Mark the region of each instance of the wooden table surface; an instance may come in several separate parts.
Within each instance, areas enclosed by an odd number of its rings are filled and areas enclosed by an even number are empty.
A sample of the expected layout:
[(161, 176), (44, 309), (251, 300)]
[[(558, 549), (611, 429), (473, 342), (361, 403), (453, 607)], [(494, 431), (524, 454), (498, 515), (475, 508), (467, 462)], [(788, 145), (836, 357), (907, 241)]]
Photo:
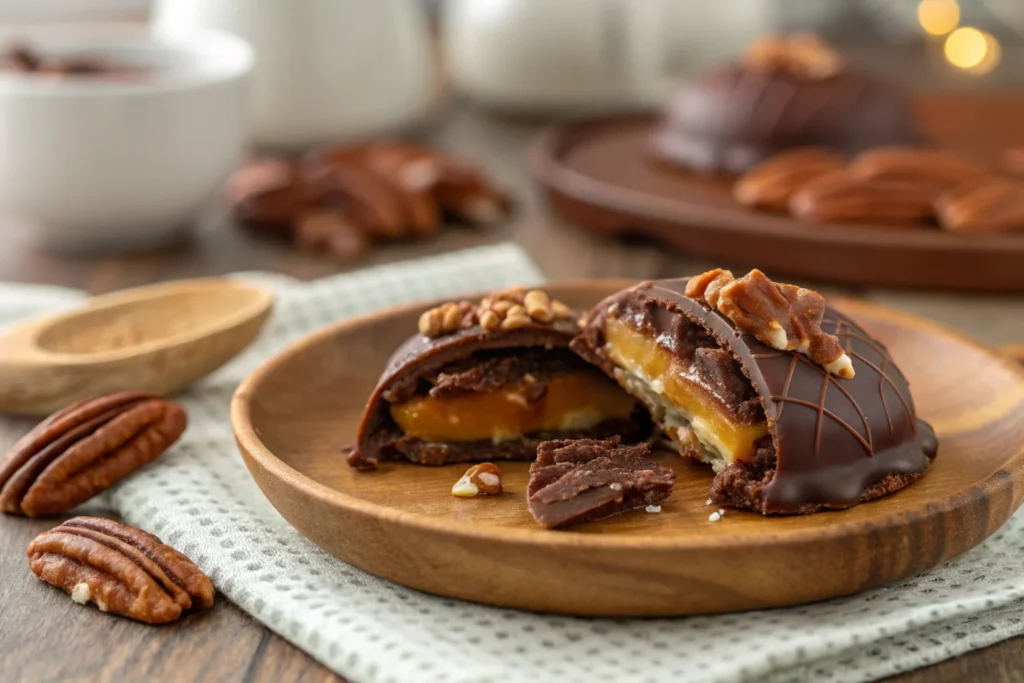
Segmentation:
[[(600, 242), (565, 225), (547, 212), (531, 181), (525, 157), (529, 142), (539, 128), (533, 123), (492, 118), (458, 107), (423, 133), (430, 141), (482, 161), (513, 190), (518, 202), (517, 214), (508, 224), (484, 233), (454, 228), (430, 243), (387, 246), (377, 250), (365, 261), (343, 267), (303, 255), (285, 246), (259, 239), (231, 225), (221, 214), (203, 222), (192, 242), (174, 250), (121, 257), (67, 257), (35, 252), (27, 238), (6, 236), (0, 255), (0, 280), (67, 285), (98, 293), (157, 281), (246, 270), (270, 270), (303, 278), (314, 278), (365, 266), (510, 239), (522, 245), (552, 280), (580, 277), (623, 277), (654, 278), (687, 274), (711, 265), (743, 266), (713, 263), (670, 253), (654, 245)], [(31, 537), (59, 521), (0, 518), (0, 681), (99, 681), (140, 680), (181, 683), (192, 681), (340, 681), (331, 672), (221, 598), (213, 610), (165, 627), (146, 626), (76, 606), (63, 594), (40, 583), (29, 572), (24, 552)], [(824, 292), (862, 296), (937, 320), (992, 345), (1024, 343), (1024, 296), (967, 297), (950, 294), (853, 290), (824, 285)], [(1024, 641), (1022, 637), (889, 680), (905, 683), (983, 681), (1024, 683)], [(32, 424), (3, 418), (0, 422), (0, 448), (6, 448)]]

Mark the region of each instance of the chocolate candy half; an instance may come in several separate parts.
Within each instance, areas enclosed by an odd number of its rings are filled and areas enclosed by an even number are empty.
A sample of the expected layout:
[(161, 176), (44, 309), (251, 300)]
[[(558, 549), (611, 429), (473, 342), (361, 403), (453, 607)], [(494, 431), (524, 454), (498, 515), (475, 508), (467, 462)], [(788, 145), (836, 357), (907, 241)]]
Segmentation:
[(647, 282), (607, 298), (594, 308), (571, 348), (601, 367), (648, 407), (656, 423), (683, 454), (711, 463), (717, 473), (710, 495), (713, 503), (752, 509), (765, 514), (811, 513), (824, 508), (846, 508), (901, 488), (923, 475), (938, 448), (932, 427), (917, 418), (908, 383), (884, 346), (856, 323), (832, 307), (826, 307), (821, 331), (837, 336), (852, 361), (855, 377), (846, 380), (831, 373), (802, 354), (773, 349), (749, 334), (741, 333), (730, 320), (700, 300), (686, 297), (687, 278)]
[(540, 441), (584, 437), (602, 438), (618, 434), (627, 442), (645, 437), (650, 427), (643, 409), (604, 374), (568, 350), (569, 342), (580, 330), (573, 313), (533, 292), (516, 292), (506, 307), (494, 294), (475, 308), (466, 301), (460, 325), (453, 303), (423, 314), (420, 333), (413, 336), (395, 351), (368, 403), (349, 464), (360, 469), (374, 469), (380, 460), (404, 459), (426, 465), (492, 460), (533, 460)]

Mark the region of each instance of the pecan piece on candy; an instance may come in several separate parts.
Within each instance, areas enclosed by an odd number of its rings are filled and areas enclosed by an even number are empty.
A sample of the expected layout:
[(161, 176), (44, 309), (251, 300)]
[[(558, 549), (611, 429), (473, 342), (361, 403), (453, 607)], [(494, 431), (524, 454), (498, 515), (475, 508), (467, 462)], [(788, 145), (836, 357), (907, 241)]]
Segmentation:
[(809, 33), (799, 33), (786, 36), (766, 36), (753, 43), (747, 50), (743, 60), (750, 69), (769, 72), (777, 71), (790, 74), (795, 77), (810, 80), (823, 80), (835, 76), (845, 68), (845, 63), (841, 55), (825, 41), (815, 34)]
[(156, 458), (175, 442), (184, 430), (187, 422), (184, 410), (172, 401), (137, 392), (120, 392), (74, 404), (46, 419), (15, 444), (0, 462), (0, 511), (34, 517), (62, 513), (86, 501)]
[[(852, 378), (854, 374), (852, 362), (836, 336), (824, 332), (821, 328), (825, 307), (825, 299), (817, 292), (787, 284), (773, 282), (759, 270), (755, 269), (739, 279), (729, 279), (721, 286), (714, 303), (709, 305), (730, 320), (741, 331), (752, 335), (765, 344), (778, 350), (799, 352), (831, 373), (843, 378)], [(707, 299), (707, 289), (727, 272), (717, 269), (690, 279), (686, 291), (687, 297)]]
[(95, 517), (76, 517), (35, 537), (27, 550), (31, 570), (42, 580), (65, 591), (78, 604), (93, 603), (102, 611), (108, 611), (150, 624), (166, 623), (175, 620), (188, 610), (206, 609), (213, 605), (215, 591), (211, 582), (191, 560), (148, 533), (114, 521)]

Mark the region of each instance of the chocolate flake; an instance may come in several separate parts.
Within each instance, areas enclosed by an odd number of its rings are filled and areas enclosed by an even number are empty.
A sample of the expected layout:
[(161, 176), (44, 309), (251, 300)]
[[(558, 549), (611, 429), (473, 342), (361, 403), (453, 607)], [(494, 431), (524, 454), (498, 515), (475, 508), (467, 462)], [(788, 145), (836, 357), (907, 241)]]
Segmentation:
[(654, 507), (670, 495), (675, 479), (674, 472), (649, 459), (650, 447), (645, 443), (624, 447), (619, 436), (604, 440), (584, 439), (543, 442), (538, 446), (536, 462), (531, 465), (527, 496), (528, 507), (535, 520), (547, 528), (556, 528), (579, 522), (595, 520), (639, 508)]

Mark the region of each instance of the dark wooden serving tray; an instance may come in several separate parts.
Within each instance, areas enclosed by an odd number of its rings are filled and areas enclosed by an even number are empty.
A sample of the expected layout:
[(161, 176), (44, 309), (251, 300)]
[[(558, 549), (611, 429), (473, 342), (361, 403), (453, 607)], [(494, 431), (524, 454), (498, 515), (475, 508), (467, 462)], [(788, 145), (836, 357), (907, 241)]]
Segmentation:
[[(536, 142), (531, 157), (533, 170), (555, 210), (569, 222), (601, 235), (644, 235), (684, 252), (745, 263), (774, 273), (861, 285), (913, 287), (968, 291), (1024, 291), (1024, 234), (978, 235), (951, 234), (937, 228), (850, 224), (810, 224), (781, 215), (750, 211), (731, 198), (732, 177), (703, 175), (674, 168), (653, 157), (651, 140), (657, 117), (648, 112), (578, 120), (551, 128)], [(971, 150), (975, 155), (991, 156), (1004, 146), (1024, 144), (1024, 97), (1009, 95), (933, 95), (917, 100), (918, 116), (929, 137), (941, 146)]]

